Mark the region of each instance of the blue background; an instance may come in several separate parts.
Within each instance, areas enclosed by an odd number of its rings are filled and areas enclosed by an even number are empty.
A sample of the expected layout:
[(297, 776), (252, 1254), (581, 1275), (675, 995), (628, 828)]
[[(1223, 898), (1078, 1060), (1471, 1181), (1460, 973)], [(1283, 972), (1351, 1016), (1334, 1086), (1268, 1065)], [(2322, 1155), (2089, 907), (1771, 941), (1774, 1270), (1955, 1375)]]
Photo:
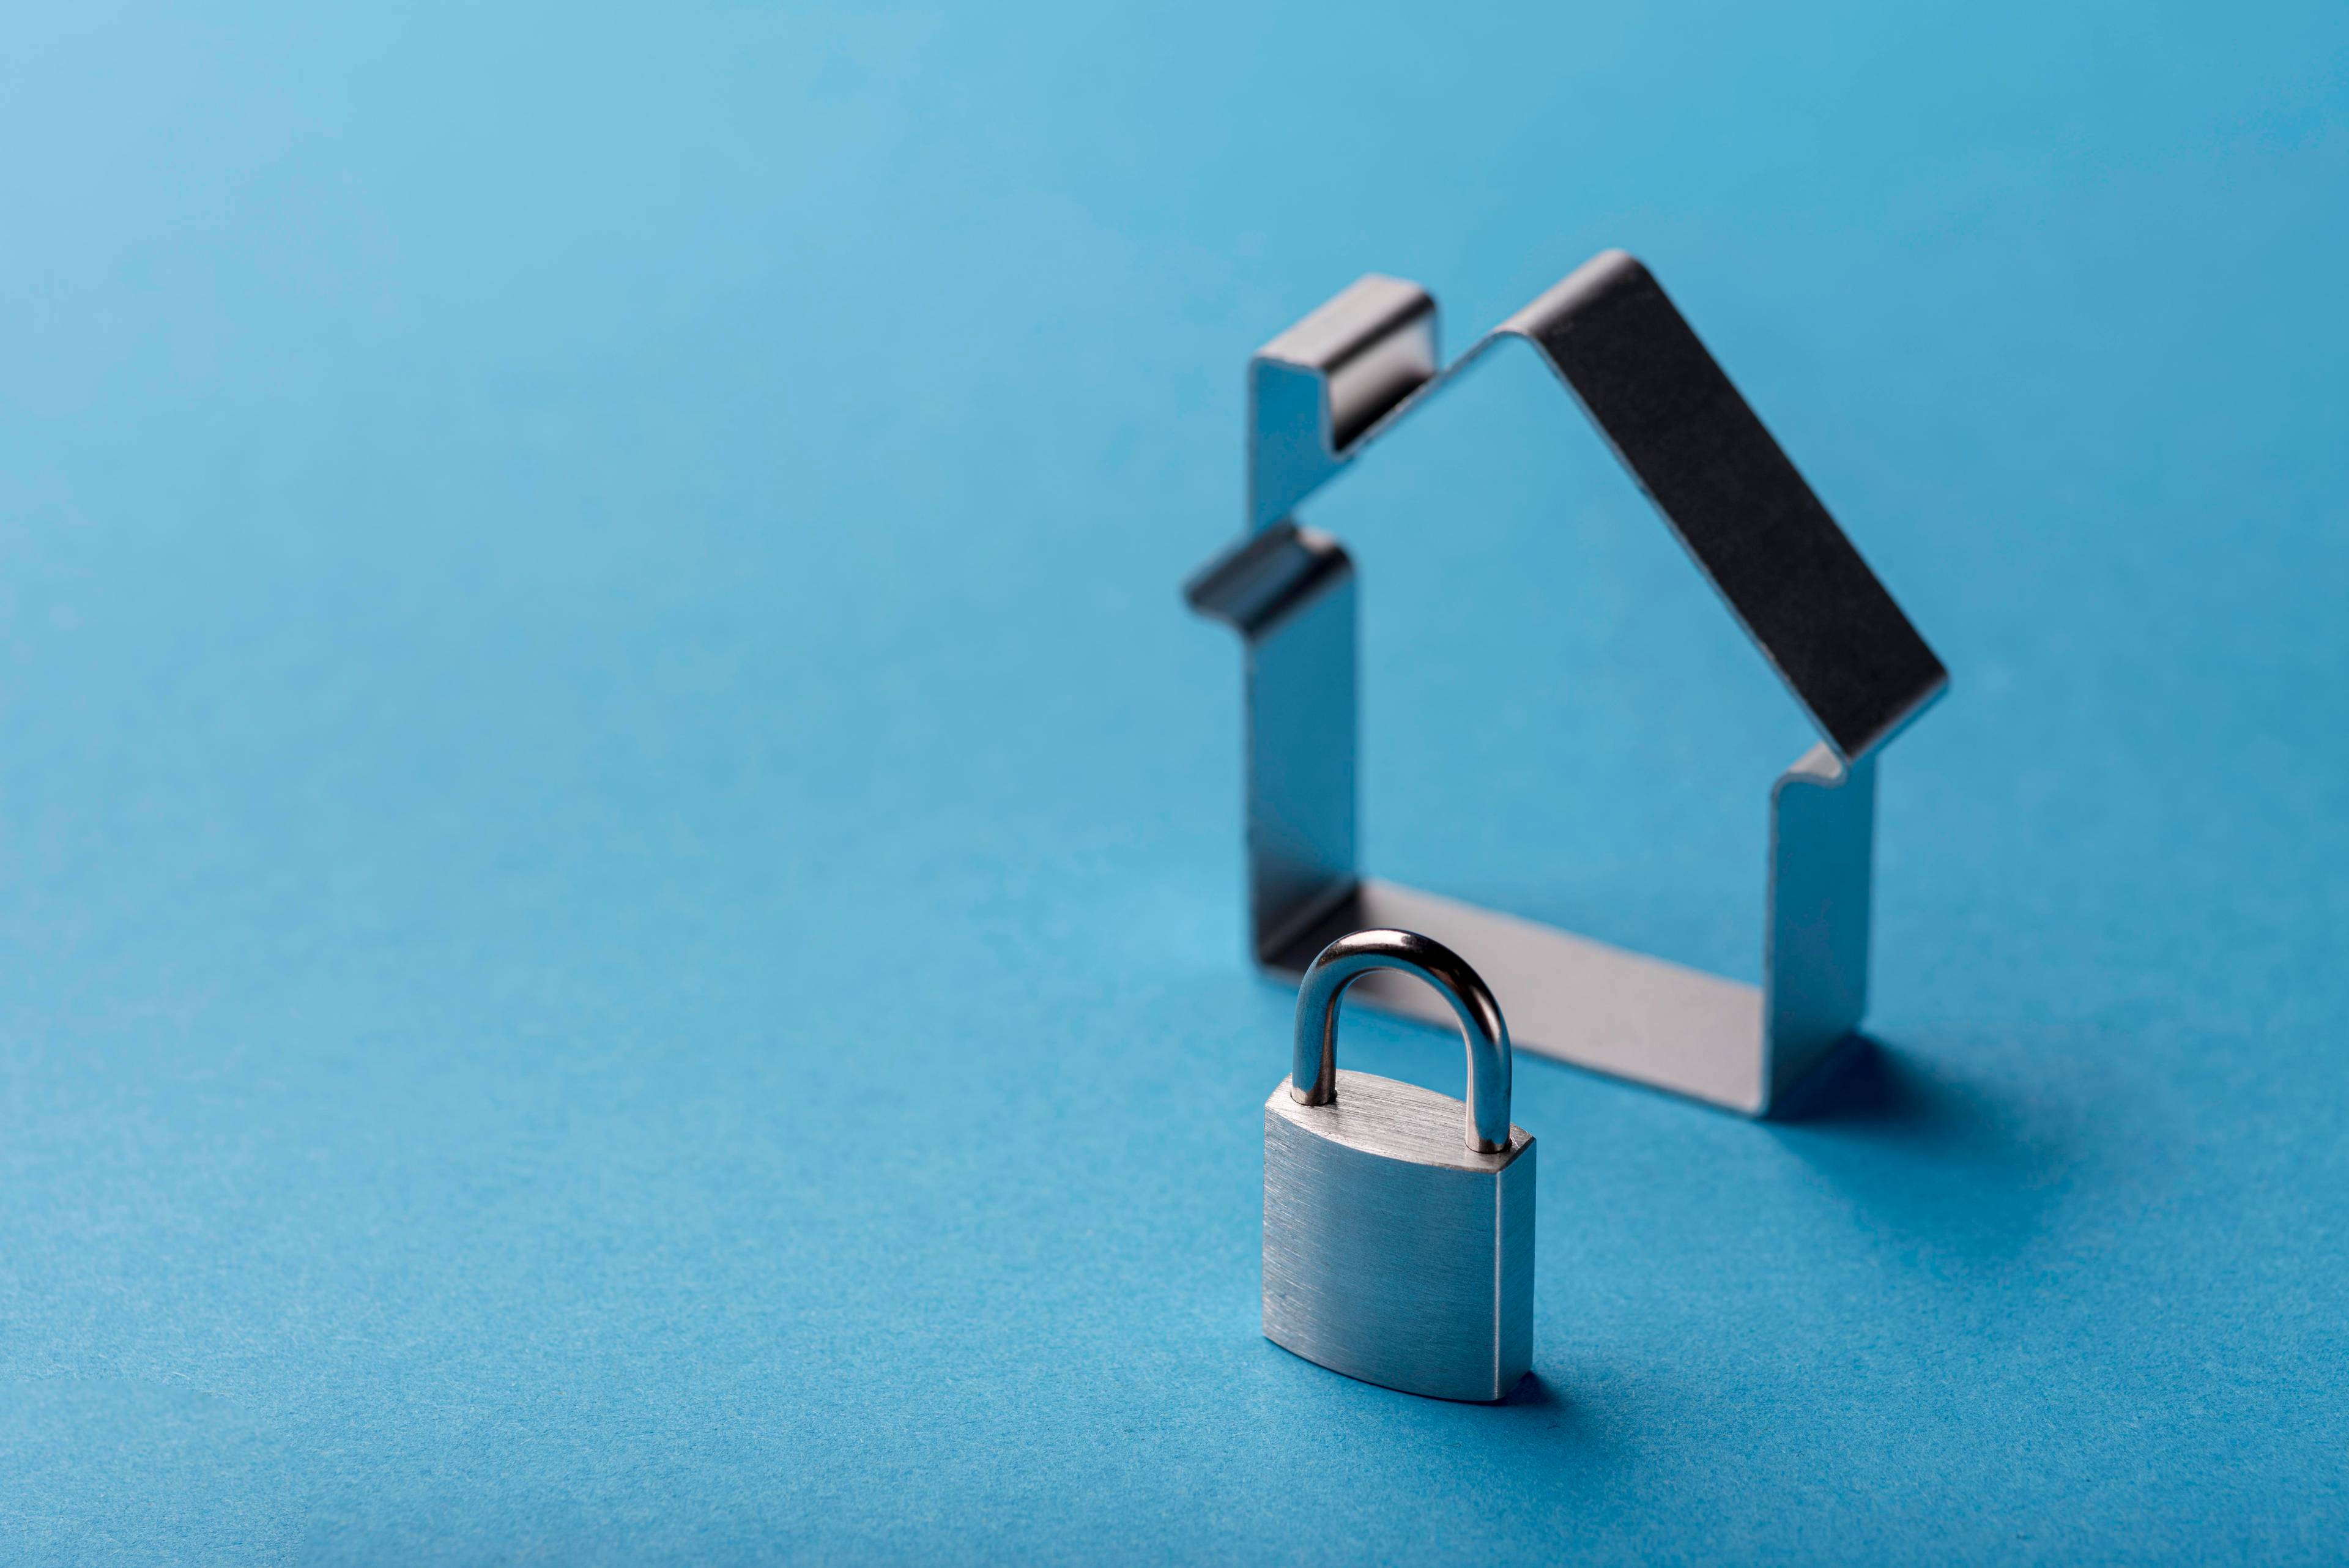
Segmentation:
[[(1851, 5), (1725, 10), (1706, 5), (913, 11), (440, 6), (24, 9), (0, 68), (0, 1553), (10, 1562), (2337, 1560), (2349, 1544), (2349, 13), (2337, 6)], [(1257, 1336), (1260, 1101), (1282, 1074), (1289, 1000), (1242, 964), (1237, 646), (1178, 607), (1177, 581), (1238, 530), (1244, 356), (1365, 269), (1421, 279), (1443, 300), (1453, 349), (1606, 244), (1649, 261), (1953, 670), (1953, 694), (1890, 750), (1881, 781), (1872, 1064), (1806, 1121), (1759, 1126), (1538, 1062), (1520, 1069), (1515, 1116), (1542, 1139), (1536, 1385), (1495, 1408), (1420, 1402), (1322, 1373)], [(1754, 978), (1767, 784), (1809, 740), (1798, 715), (1570, 407), (1515, 348), (1308, 508), (1363, 565), (1367, 857), (1375, 871)], [(1371, 1018), (1348, 1025), (1349, 1064), (1454, 1087), (1457, 1044)]]

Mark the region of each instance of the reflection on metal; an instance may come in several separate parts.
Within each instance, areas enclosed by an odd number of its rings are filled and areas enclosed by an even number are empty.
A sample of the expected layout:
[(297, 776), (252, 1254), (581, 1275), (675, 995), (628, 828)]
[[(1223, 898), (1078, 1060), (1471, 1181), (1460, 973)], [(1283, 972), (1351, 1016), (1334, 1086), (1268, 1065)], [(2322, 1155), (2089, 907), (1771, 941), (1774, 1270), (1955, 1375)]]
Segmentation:
[[(1536, 1140), (1510, 1122), (1510, 1036), (1490, 990), (1457, 954), (1415, 932), (1390, 929), (1352, 932), (1331, 943), (1308, 966), (1299, 990), (1291, 1073), (1266, 1103), (1263, 1333), (1286, 1349), (1345, 1375), (1409, 1393), (1485, 1402), (1505, 1397), (1530, 1367), (1535, 1234)], [(1340, 993), (1374, 977), (1401, 979), (1457, 1020), (1469, 1046), (1467, 1103), (1414, 1085), (1336, 1067), (1335, 1032)]]
[[(1860, 1023), (1867, 991), (1876, 752), (1946, 689), (1946, 671), (1645, 267), (1612, 250), (1594, 258), (1439, 370), (1434, 301), (1416, 285), (1376, 275), (1361, 279), (1258, 351), (1251, 365), (1248, 535), (1195, 576), (1185, 591), (1194, 608), (1236, 627), (1247, 644), (1249, 909), (1256, 960), (1270, 973), (1293, 980), (1333, 935), (1371, 926), (1420, 929), (1459, 950), (1495, 983), (1526, 1050), (1751, 1114), (1764, 1114)], [(1578, 400), (1809, 716), (1822, 738), (1773, 788), (1763, 986), (1758, 989), (1359, 875), (1356, 852), (1357, 625), (1353, 566), (1336, 539), (1295, 523), (1293, 509), (1492, 347), (1510, 337), (1528, 341)], [(1417, 1017), (1448, 1016), (1426, 989), (1374, 976), (1359, 988), (1367, 1000)]]
[(1464, 1144), (1475, 1153), (1498, 1153), (1508, 1147), (1512, 1073), (1510, 1040), (1498, 1004), (1483, 980), (1450, 950), (1416, 933), (1398, 929), (1359, 929), (1329, 941), (1308, 968), (1299, 993), (1290, 1083), (1293, 1098), (1303, 1106), (1333, 1104), (1340, 996), (1350, 984), (1381, 971), (1409, 976), (1433, 990), (1456, 1017), (1468, 1048)]

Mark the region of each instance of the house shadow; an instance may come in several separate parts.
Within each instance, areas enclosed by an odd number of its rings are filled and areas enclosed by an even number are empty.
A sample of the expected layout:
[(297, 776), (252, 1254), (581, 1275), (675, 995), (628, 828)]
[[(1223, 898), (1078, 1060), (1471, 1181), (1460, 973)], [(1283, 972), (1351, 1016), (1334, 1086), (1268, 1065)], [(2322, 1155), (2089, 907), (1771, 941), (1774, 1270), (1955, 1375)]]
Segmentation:
[(1760, 1126), (1849, 1200), (1857, 1215), (1896, 1235), (1958, 1261), (1989, 1265), (2011, 1257), (2045, 1231), (2090, 1148), (2089, 1107), (2034, 1094), (1998, 1064), (2026, 1049), (2029, 1042), (2007, 1041), (1990, 1052), (1980, 1040), (1897, 1044), (1866, 1033), (1853, 1038)]
[(1926, 1127), (1935, 1119), (1934, 1097), (1912, 1066), (1903, 1065), (1893, 1048), (1863, 1032), (1846, 1039), (1796, 1089), (1770, 1112), (1769, 1122), (1784, 1127), (1823, 1125)]

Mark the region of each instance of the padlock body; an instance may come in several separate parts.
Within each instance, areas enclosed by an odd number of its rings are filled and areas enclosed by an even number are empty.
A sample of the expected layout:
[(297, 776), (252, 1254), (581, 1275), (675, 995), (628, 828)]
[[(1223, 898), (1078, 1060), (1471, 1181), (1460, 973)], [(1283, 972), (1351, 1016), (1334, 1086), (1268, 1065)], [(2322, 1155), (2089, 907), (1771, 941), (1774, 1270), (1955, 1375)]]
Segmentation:
[(1506, 1151), (1481, 1155), (1465, 1147), (1464, 1103), (1433, 1091), (1374, 1075), (1340, 1070), (1334, 1105), (1297, 1105), (1285, 1078), (1266, 1103), (1263, 1328), (1268, 1339), (1300, 1356), (1358, 1379), (1422, 1396), (1490, 1402), (1506, 1397), (1530, 1368), (1535, 1233), (1535, 1139), (1513, 1126)]

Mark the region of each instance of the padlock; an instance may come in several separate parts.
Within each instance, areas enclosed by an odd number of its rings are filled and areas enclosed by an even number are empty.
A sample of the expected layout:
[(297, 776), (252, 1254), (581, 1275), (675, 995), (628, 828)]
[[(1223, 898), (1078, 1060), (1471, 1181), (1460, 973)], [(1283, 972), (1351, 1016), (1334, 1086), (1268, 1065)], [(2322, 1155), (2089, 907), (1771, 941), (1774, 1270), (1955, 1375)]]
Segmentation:
[[(1512, 1056), (1506, 1023), (1489, 988), (1456, 953), (1422, 934), (1377, 929), (1344, 936), (1326, 946), (1303, 975), (1296, 1017), (1292, 1071), (1266, 1102), (1263, 1332), (1272, 1342), (1309, 1360), (1357, 1379), (1426, 1397), (1487, 1402), (1506, 1397), (1529, 1369), (1536, 1230), (1535, 1139), (1510, 1122)], [(1353, 980), (1378, 969), (1398, 969), (1428, 983), (1447, 1000), (1461, 1023), (1468, 1055), (1466, 1104), (1426, 1088), (1335, 1066), (1340, 997)]]

